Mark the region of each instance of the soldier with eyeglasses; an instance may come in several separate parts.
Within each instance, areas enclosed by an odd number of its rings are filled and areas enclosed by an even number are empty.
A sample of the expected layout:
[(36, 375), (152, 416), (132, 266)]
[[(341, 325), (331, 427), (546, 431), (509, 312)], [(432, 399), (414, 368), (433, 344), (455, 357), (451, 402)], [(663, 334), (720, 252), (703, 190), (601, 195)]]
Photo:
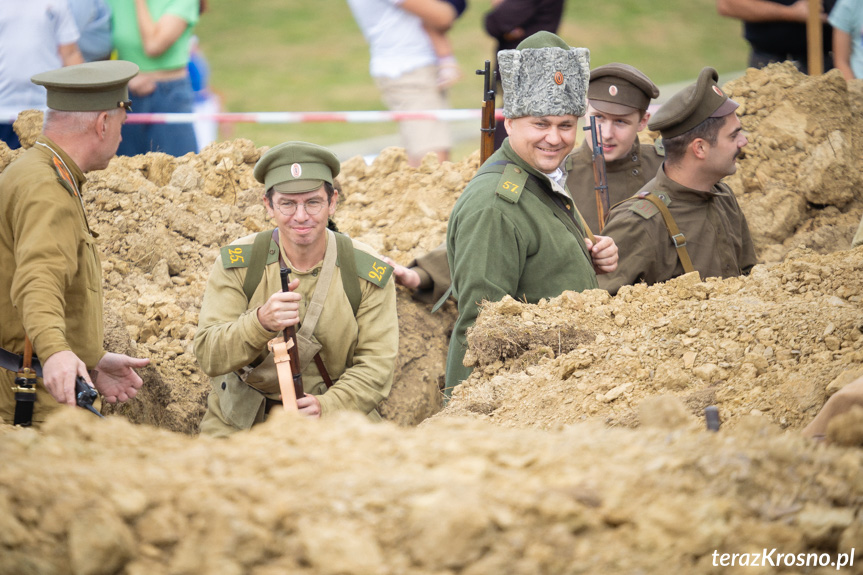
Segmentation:
[[(273, 408), (283, 409), (276, 363), (267, 343), (292, 325), (296, 330), (299, 365), (290, 368), (301, 373), (303, 392), (295, 402), (300, 414), (315, 418), (346, 410), (362, 412), (374, 421), (381, 419), (376, 407), (388, 396), (393, 380), (398, 341), (395, 289), (391, 268), (368, 246), (328, 228), (328, 221), (336, 211), (338, 193), (333, 184), (341, 166), (333, 152), (309, 142), (286, 142), (267, 151), (255, 166), (254, 175), (265, 187), (263, 203), (276, 228), (242, 238), (223, 248), (209, 275), (193, 347), (200, 366), (211, 378), (212, 389), (200, 428), (201, 433), (223, 437), (265, 421)], [(290, 269), (288, 291), (282, 291), (280, 269)]]

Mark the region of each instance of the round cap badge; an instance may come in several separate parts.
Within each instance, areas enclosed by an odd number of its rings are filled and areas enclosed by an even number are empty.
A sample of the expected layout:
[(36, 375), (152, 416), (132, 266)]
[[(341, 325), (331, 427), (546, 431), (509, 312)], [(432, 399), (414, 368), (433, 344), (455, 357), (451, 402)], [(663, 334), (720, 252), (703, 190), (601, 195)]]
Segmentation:
[(554, 75), (554, 82), (558, 85), (562, 85), (564, 81), (564, 77), (562, 72), (561, 71), (557, 71)]
[(719, 96), (722, 97), (724, 97), (724, 95), (720, 88), (718, 86), (714, 85), (715, 86), (712, 86), (713, 91)]
[(610, 85), (608, 89), (609, 93), (612, 97), (617, 96), (618, 92), (618, 89), (616, 85)]
[(299, 178), (302, 174), (302, 169), (300, 164), (298, 163), (294, 163), (291, 167), (291, 175), (295, 178)]

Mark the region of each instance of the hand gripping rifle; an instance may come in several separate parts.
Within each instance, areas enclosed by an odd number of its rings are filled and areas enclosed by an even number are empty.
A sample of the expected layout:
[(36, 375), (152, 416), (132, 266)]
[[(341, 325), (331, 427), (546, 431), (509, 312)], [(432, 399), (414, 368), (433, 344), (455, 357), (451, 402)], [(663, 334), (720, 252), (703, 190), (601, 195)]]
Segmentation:
[(487, 59), (483, 70), (476, 70), (476, 74), (484, 76), (484, 89), (482, 115), (480, 158), (480, 164), (484, 163), (489, 156), (494, 152), (495, 135), (496, 127), (495, 104), (495, 89), (497, 78), (497, 72), (491, 70), (491, 63)]
[[(283, 406), (285, 410), (294, 412), (298, 411), (296, 399), (304, 396), (304, 390), (302, 376), (299, 370), (299, 360), (295, 328), (294, 326), (289, 326), (278, 336), (267, 343), (274, 356), (274, 361), (276, 365)], [(288, 287), (290, 268), (280, 268), (280, 277), (283, 292), (290, 291)]]
[(601, 127), (596, 125), (595, 116), (589, 117), (589, 125), (584, 127), (584, 131), (589, 131), (591, 137), (593, 168), (598, 219), (598, 228), (597, 233), (601, 233), (610, 207), (610, 202), (607, 179), (606, 163), (602, 146), (602, 140)]

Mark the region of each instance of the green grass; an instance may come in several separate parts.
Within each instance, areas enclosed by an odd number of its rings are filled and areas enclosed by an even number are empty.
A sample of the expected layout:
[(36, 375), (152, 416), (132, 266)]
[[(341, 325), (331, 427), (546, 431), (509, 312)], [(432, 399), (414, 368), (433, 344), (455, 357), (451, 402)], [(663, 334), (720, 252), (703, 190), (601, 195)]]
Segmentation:
[[(211, 86), (222, 96), (224, 112), (385, 110), (368, 70), (368, 47), (344, 0), (209, 0), (209, 10), (203, 15), (197, 33), (211, 68)], [(642, 0), (568, 0), (560, 34), (570, 45), (590, 48), (592, 67), (615, 61), (625, 62), (640, 68), (659, 85), (694, 79), (703, 66), (712, 66), (722, 73), (744, 69), (747, 49), (738, 21), (718, 16), (714, 0), (665, 0), (659, 3)], [(450, 92), (452, 108), (478, 108), (481, 102), (482, 80), (472, 72), (493, 56), (494, 43), (484, 32), (481, 19), (490, 6), (489, 0), (470, 0), (468, 9), (449, 33), (465, 76)], [(325, 145), (396, 133), (395, 123), (330, 123), (269, 125), (236, 123), (223, 132), (223, 139), (248, 138), (263, 147), (298, 138)], [(452, 155), (456, 161), (477, 147), (457, 148)]]

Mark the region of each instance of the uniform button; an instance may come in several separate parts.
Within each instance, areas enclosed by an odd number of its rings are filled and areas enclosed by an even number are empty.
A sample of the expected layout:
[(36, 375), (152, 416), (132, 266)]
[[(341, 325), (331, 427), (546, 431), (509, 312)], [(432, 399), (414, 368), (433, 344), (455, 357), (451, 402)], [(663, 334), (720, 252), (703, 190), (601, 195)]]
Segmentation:
[(659, 194), (658, 197), (662, 200), (664, 201), (665, 199), (665, 195), (663, 194)]
[(224, 390), (226, 389), (226, 383), (224, 380), (221, 385), (221, 389)]
[(312, 271), (311, 274), (313, 277), (317, 277), (320, 270), (316, 269)]
[(633, 155), (632, 158), (631, 158), (633, 162), (637, 162), (638, 161), (638, 157), (637, 155)]
[(639, 175), (639, 171), (638, 169), (634, 169), (633, 168), (632, 173), (634, 176), (638, 176)]
[(273, 249), (270, 249), (269, 252), (270, 255), (274, 254), (277, 252)]
[(521, 173), (521, 169), (518, 167), (514, 168), (514, 170), (515, 172), (520, 174)]

